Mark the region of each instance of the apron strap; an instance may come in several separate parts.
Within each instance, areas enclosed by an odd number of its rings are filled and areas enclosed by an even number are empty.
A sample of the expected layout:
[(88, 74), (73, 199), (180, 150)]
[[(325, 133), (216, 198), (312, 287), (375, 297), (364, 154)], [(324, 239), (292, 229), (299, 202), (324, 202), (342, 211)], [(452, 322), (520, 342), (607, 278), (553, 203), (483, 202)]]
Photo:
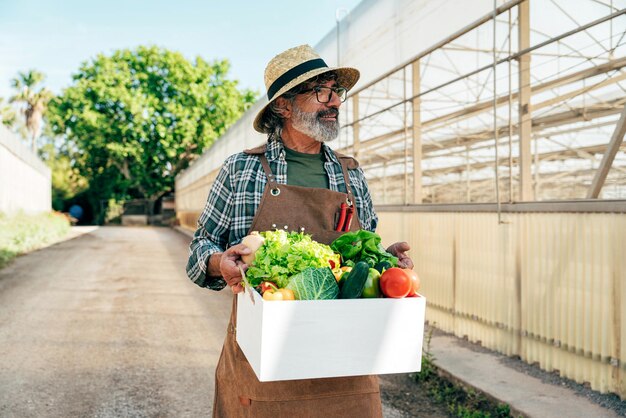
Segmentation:
[[(270, 189), (273, 195), (280, 192), (278, 183), (276, 181), (276, 176), (272, 173), (271, 168), (265, 154), (259, 154), (259, 158), (269, 183)], [(341, 165), (345, 184), (348, 197), (349, 201), (353, 204), (355, 203), (354, 195), (352, 191), (350, 180), (348, 172), (348, 162), (344, 159), (335, 154)]]
[(343, 159), (338, 158), (341, 164), (345, 183), (348, 196), (348, 198), (353, 205), (355, 202), (354, 197), (350, 183), (348, 171), (347, 164)]
[(231, 310), (231, 315), (228, 326), (228, 332), (234, 334), (236, 333), (237, 317), (237, 295), (233, 293), (233, 298)]
[(269, 183), (272, 188), (273, 189), (277, 189), (278, 185), (276, 181), (276, 177), (272, 172), (267, 159), (265, 155), (264, 154), (260, 154), (259, 156), (262, 166), (267, 178)]

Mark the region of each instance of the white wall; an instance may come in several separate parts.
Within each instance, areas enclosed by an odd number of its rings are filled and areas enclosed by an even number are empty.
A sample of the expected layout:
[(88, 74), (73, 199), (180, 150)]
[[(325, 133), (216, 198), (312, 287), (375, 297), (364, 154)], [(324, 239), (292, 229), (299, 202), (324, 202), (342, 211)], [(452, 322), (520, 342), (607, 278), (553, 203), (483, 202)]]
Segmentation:
[[(339, 30), (340, 65), (354, 67), (360, 70), (362, 76), (354, 89), (359, 89), (388, 71), (410, 60), (433, 45), (489, 13), (493, 11), (493, 0), (362, 0), (351, 13), (341, 20)], [(314, 47), (330, 66), (337, 66), (337, 32), (334, 28)], [(498, 0), (498, 7), (506, 2)]]
[(49, 168), (14, 134), (0, 124), (0, 212), (7, 214), (22, 211), (26, 213), (36, 213), (51, 211), (51, 173)]

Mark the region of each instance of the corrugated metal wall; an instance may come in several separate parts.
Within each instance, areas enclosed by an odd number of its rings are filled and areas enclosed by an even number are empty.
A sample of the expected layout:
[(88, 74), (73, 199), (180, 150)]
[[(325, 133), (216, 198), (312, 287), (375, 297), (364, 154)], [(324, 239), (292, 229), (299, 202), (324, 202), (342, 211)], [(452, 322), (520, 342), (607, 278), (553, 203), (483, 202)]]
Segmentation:
[(51, 210), (51, 176), (50, 169), (14, 134), (7, 130), (4, 126), (0, 124), (0, 213), (10, 213), (21, 211), (28, 213), (46, 212)]
[(380, 220), (379, 231), (385, 243), (408, 241), (412, 248), (410, 252), (422, 281), (422, 293), (428, 297), (427, 319), (442, 329), (508, 355), (518, 355), (528, 363), (537, 363), (546, 371), (559, 371), (561, 375), (579, 382), (589, 382), (594, 390), (615, 392), (626, 399), (624, 378), (626, 354), (626, 321), (622, 321), (624, 308), (622, 301), (626, 301), (626, 258), (624, 254), (626, 231), (626, 213), (508, 213), (503, 216), (504, 223), (499, 223), (496, 213), (449, 212), (445, 213), (379, 211)]

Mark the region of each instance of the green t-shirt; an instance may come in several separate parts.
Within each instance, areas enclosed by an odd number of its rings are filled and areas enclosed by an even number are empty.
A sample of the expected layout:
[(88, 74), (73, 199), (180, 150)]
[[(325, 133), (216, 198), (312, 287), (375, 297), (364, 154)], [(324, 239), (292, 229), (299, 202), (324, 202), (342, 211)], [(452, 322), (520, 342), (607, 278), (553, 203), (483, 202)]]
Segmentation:
[(287, 164), (287, 184), (291, 185), (329, 189), (329, 180), (326, 172), (324, 168), (325, 158), (323, 152), (316, 154), (312, 154), (302, 153), (285, 147), (285, 157)]

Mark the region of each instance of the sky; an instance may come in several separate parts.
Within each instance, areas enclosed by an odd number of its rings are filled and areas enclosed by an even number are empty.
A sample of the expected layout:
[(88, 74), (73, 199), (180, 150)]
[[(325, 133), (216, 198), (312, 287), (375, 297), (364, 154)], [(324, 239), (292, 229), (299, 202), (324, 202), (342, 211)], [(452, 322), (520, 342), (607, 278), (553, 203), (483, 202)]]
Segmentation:
[(100, 53), (108, 54), (117, 49), (135, 47), (139, 45), (154, 45), (181, 52), (189, 59), (199, 56), (207, 60), (228, 59), (231, 63), (231, 77), (240, 80), (240, 86), (264, 93), (263, 72), (268, 61), (279, 52), (294, 46), (307, 43), (313, 46), (335, 27), (337, 16), (343, 17), (358, 4), (360, 0), (324, 0), (308, 1), (286, 0), (168, 0), (55, 0), (0, 0), (0, 97), (8, 98), (13, 93), (9, 82), (20, 71), (35, 69), (44, 73), (47, 78), (43, 84), (57, 94), (71, 83), (71, 75), (76, 73), (81, 63), (89, 60)]

